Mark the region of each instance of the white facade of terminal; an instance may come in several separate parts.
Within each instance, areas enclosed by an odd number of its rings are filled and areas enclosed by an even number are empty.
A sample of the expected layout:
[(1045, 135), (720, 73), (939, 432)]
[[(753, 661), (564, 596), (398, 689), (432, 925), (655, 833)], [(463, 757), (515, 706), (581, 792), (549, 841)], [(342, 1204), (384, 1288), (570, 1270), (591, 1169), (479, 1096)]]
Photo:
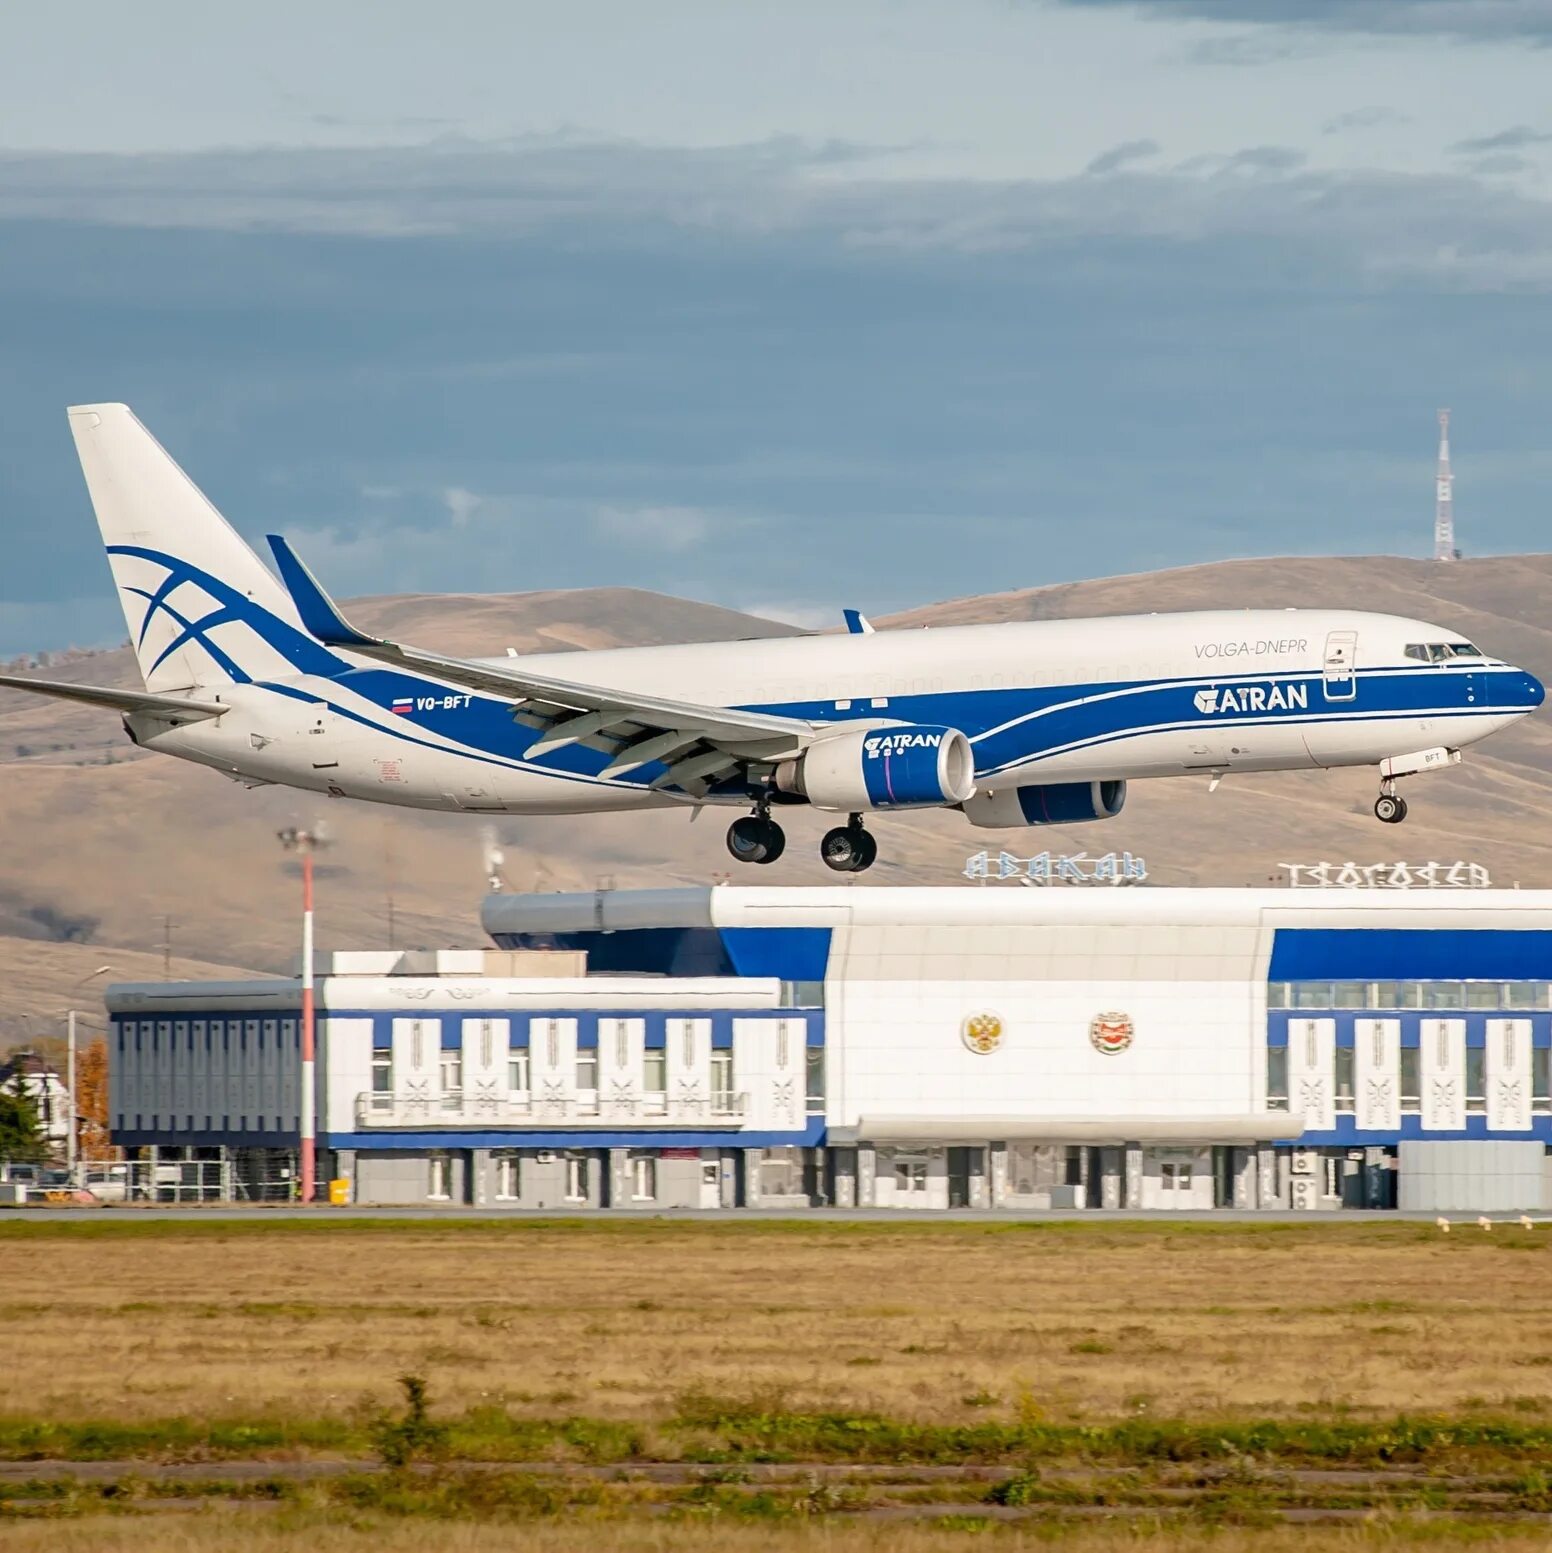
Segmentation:
[[(717, 887), (488, 897), (482, 921), (499, 950), (336, 954), (319, 960), (319, 1144), (357, 1202), (526, 1208), (825, 1207), (1025, 1209), (1418, 1207), (1448, 1211), (1548, 1207), (1547, 1147), (1552, 1141), (1552, 892), (1319, 890)], [(298, 1138), (298, 984), (279, 981), (111, 987), (111, 1106), (115, 1139), (163, 1158), (295, 1150)]]

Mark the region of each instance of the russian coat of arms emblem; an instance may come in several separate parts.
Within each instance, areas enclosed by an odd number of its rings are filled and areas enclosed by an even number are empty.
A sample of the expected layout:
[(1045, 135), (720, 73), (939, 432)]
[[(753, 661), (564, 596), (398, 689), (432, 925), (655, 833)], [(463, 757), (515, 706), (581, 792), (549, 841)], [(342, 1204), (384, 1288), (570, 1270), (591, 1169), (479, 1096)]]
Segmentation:
[(998, 1050), (1002, 1043), (1004, 1034), (1003, 1022), (1000, 1016), (992, 1012), (982, 1011), (967, 1016), (963, 1022), (961, 1032), (963, 1042), (970, 1051), (979, 1055), (988, 1055)]

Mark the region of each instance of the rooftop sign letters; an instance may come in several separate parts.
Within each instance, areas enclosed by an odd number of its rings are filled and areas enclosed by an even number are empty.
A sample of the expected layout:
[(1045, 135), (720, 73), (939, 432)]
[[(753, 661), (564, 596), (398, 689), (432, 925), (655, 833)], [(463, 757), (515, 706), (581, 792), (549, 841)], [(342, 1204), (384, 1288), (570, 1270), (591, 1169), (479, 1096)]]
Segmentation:
[(1091, 858), (1088, 854), (1056, 855), (1046, 852), (1027, 859), (1017, 858), (1004, 851), (994, 855), (984, 850), (967, 859), (964, 876), (976, 880), (1026, 880), (1035, 885), (1071, 884), (1101, 884), (1118, 885), (1142, 883), (1148, 878), (1145, 860), (1128, 852), (1106, 854)]
[(1401, 861), (1365, 864), (1349, 861), (1340, 863), (1322, 861), (1313, 863), (1279, 863), (1279, 867), (1287, 873), (1289, 888), (1391, 889), (1466, 889), (1491, 887), (1490, 874), (1485, 866), (1467, 861), (1410, 863)]

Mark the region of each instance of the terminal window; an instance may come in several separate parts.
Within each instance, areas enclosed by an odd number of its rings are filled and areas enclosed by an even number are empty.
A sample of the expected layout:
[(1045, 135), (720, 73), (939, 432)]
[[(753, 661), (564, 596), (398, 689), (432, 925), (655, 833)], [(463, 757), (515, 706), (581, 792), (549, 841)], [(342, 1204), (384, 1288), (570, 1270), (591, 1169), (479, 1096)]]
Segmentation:
[(1481, 1114), (1486, 1112), (1486, 1054), (1484, 1048), (1478, 1046), (1466, 1048), (1466, 1112), (1473, 1114)]
[(1536, 1012), (1552, 1008), (1552, 983), (1545, 981), (1479, 981), (1317, 981), (1273, 982), (1268, 985), (1268, 1009), (1307, 1010), (1356, 1009), (1395, 1011), (1419, 1010)]
[(1334, 1106), (1337, 1111), (1352, 1112), (1356, 1110), (1355, 1095), (1355, 1053), (1352, 1047), (1337, 1046), (1334, 1051)]
[(713, 1111), (725, 1114), (733, 1110), (734, 1094), (734, 1080), (733, 1053), (731, 1049), (724, 1048), (715, 1050), (711, 1053), (710, 1074)]
[(462, 1106), (463, 1067), (461, 1050), (443, 1050), (441, 1054), (440, 1073), (442, 1100), (442, 1109), (446, 1111), (458, 1111)]
[(508, 1088), (510, 1093), (527, 1095), (530, 1087), (530, 1054), (527, 1048), (514, 1049), (509, 1053), (508, 1064)]
[(661, 1097), (666, 1094), (667, 1065), (665, 1047), (648, 1048), (643, 1055), (643, 1090), (649, 1096)]
[(806, 1110), (809, 1115), (821, 1115), (825, 1112), (826, 1094), (824, 1048), (815, 1046), (806, 1047)]

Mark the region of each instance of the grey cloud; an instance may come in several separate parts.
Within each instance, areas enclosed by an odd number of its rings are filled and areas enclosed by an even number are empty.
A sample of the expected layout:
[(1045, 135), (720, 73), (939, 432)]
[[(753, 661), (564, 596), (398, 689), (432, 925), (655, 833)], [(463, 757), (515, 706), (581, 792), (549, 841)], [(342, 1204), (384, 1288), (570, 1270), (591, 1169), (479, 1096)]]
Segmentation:
[(1058, 0), (1076, 8), (1126, 8), (1166, 18), (1255, 24), (1330, 32), (1352, 32), (1379, 35), (1432, 35), (1484, 42), (1526, 40), (1539, 44), (1552, 43), (1552, 0)]
[(233, 231), (279, 230), (401, 236), (535, 229), (559, 222), (665, 216), (686, 227), (712, 228), (736, 225), (764, 205), (777, 225), (793, 179), (804, 172), (863, 162), (876, 152), (831, 141), (818, 145), (781, 137), (757, 144), (705, 149), (656, 148), (629, 142), (570, 142), (538, 138), (486, 143), (450, 136), (421, 147), (352, 149), (270, 149), (170, 154), (0, 154), (0, 217)]
[(1329, 135), (1341, 134), (1350, 131), (1402, 125), (1410, 122), (1409, 117), (1396, 110), (1381, 106), (1369, 106), (1356, 109), (1335, 116), (1322, 124), (1322, 133)]
[(1259, 146), (1242, 149), (1224, 160), (1224, 167), (1229, 170), (1244, 170), (1274, 173), (1291, 172), (1305, 165), (1308, 159), (1305, 154), (1292, 148), (1272, 146)]
[(1527, 126), (1516, 126), (1487, 136), (1462, 140), (1449, 147), (1456, 153), (1471, 155), (1516, 150), (1539, 144), (1552, 143), (1552, 131), (1540, 131)]
[(1214, 66), (1254, 67), (1306, 56), (1316, 51), (1310, 42), (1288, 31), (1273, 30), (1266, 33), (1209, 37), (1195, 41), (1186, 53), (1192, 62)]
[(1527, 158), (1511, 153), (1497, 153), (1476, 158), (1470, 164), (1470, 171), (1478, 177), (1516, 175), (1532, 170), (1536, 165)]
[(1310, 169), (1290, 147), (1257, 146), (1173, 166), (1119, 167), (1119, 176), (995, 182), (869, 178), (863, 150), (851, 154), (851, 177), (834, 175), (839, 150), (784, 140), (708, 151), (607, 144), (446, 144), (410, 149), (219, 152), (175, 157), (13, 156), (0, 158), (0, 216), (128, 227), (386, 237), (413, 235), (515, 239), (550, 233), (606, 251), (647, 250), (717, 235), (759, 245), (804, 238), (846, 250), (914, 256), (1032, 252), (1083, 239), (1203, 242), (1260, 238), (1312, 255), (1372, 283), (1428, 282), (1467, 290), (1530, 286), (1552, 289), (1552, 206), (1462, 173), (1425, 176)]
[(1121, 143), (1100, 154), (1089, 163), (1084, 171), (1091, 175), (1101, 175), (1115, 171), (1128, 164), (1153, 157), (1160, 153), (1161, 148), (1157, 141), (1150, 139), (1137, 139)]

